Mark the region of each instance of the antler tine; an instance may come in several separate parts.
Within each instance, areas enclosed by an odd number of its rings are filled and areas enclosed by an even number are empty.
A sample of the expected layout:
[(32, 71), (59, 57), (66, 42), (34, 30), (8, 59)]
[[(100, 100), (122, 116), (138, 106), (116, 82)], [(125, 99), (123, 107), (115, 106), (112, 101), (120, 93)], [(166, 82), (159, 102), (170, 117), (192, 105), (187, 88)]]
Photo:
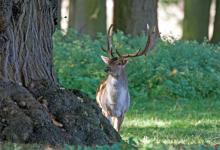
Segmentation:
[(113, 24), (111, 24), (108, 30), (107, 35), (108, 33), (107, 38), (107, 50), (109, 54), (110, 54), (112, 58), (114, 57), (113, 52), (112, 39), (112, 35), (110, 35), (111, 29), (113, 28)]
[(114, 57), (113, 53), (112, 42), (112, 36), (110, 36), (110, 33), (113, 26), (113, 24), (111, 24), (108, 30), (107, 35), (107, 49), (106, 49), (102, 47), (101, 46), (101, 50), (107, 53), (113, 58)]
[(105, 49), (106, 48), (101, 47), (101, 50), (107, 53), (109, 52)]
[(122, 57), (122, 56), (117, 49), (115, 49), (116, 53), (118, 56), (118, 57)]
[(140, 48), (136, 53), (130, 54), (122, 55), (123, 58), (127, 58), (140, 56), (145, 54), (146, 55), (149, 49), (153, 46), (155, 38), (155, 31), (156, 33), (155, 29), (156, 30), (154, 26), (153, 30), (149, 30), (149, 26), (147, 24), (147, 28), (148, 38), (147, 42), (143, 51), (142, 52)]

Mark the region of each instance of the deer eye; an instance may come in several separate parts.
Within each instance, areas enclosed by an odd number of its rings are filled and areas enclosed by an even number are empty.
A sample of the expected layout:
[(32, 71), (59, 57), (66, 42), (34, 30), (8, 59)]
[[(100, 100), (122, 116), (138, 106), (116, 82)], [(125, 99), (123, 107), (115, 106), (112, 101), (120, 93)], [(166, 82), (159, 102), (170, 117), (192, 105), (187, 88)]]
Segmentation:
[(123, 60), (119, 62), (118, 65), (124, 65), (124, 61)]
[(108, 65), (104, 70), (105, 72), (109, 72), (110, 71), (110, 67)]

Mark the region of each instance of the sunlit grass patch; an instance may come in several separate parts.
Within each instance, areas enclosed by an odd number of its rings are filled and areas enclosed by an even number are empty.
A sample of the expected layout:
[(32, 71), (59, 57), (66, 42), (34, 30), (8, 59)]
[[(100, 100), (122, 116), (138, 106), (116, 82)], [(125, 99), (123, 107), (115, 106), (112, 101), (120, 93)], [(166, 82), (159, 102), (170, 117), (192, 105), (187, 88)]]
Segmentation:
[(129, 139), (129, 137), (134, 137), (140, 146), (145, 146), (152, 143), (158, 144), (162, 143), (167, 144), (202, 144), (207, 143), (212, 145), (220, 143), (220, 120), (219, 118), (220, 110), (218, 110), (219, 104), (218, 100), (210, 100), (208, 101), (198, 100), (196, 105), (191, 100), (187, 103), (182, 104), (178, 104), (178, 109), (175, 103), (167, 101), (154, 100), (145, 101), (144, 103), (143, 101), (138, 104), (135, 104), (132, 108), (127, 114), (123, 125), (121, 133), (124, 139)]
[(171, 121), (166, 121), (155, 119), (151, 118), (153, 119), (142, 119), (138, 118), (136, 119), (132, 118), (134, 119), (130, 118), (128, 119), (126, 118), (124, 123), (123, 126), (124, 127), (128, 127), (126, 128), (133, 127), (164, 127), (164, 128), (168, 127), (171, 123)]

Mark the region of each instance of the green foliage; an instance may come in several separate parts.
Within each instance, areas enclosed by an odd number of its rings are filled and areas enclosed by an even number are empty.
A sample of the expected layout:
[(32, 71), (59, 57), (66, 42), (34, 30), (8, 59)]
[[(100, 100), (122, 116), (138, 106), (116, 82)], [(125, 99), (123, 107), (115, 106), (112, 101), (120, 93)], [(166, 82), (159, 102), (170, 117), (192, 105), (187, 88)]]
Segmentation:
[[(129, 81), (129, 88), (132, 96), (144, 97), (147, 99), (159, 99), (174, 100), (179, 98), (196, 100), (210, 98), (215, 99), (220, 97), (220, 89), (218, 88), (220, 84), (220, 48), (216, 46), (205, 43), (200, 44), (196, 42), (182, 41), (176, 41), (172, 43), (167, 41), (158, 41), (156, 47), (149, 53), (147, 57), (140, 57), (131, 59), (127, 66), (127, 70)], [(61, 32), (57, 32), (54, 37), (54, 61), (57, 74), (60, 82), (64, 87), (80, 89), (88, 93), (91, 97), (95, 98), (95, 92), (97, 87), (101, 80), (105, 78), (104, 68), (105, 66), (101, 60), (99, 55), (107, 55), (100, 50), (102, 46), (106, 46), (106, 37), (98, 33), (96, 40), (92, 40), (89, 36), (79, 34), (72, 29), (67, 36), (62, 36)], [(125, 36), (122, 32), (118, 31), (113, 38), (114, 47), (118, 49), (121, 52), (133, 52), (140, 48), (144, 47), (147, 38), (143, 35), (138, 37)]]
[(159, 2), (162, 4), (166, 4), (167, 5), (172, 4), (176, 4), (181, 1), (183, 0), (160, 0)]
[[(220, 102), (218, 98), (220, 97), (220, 47), (217, 45), (212, 45), (206, 42), (201, 44), (194, 41), (171, 41), (168, 39), (158, 41), (156, 47), (148, 53), (147, 57), (143, 56), (131, 59), (127, 65), (126, 69), (129, 81), (129, 88), (132, 101), (130, 109), (127, 113), (120, 132), (124, 140), (128, 141), (128, 145), (140, 148), (149, 149), (182, 149), (175, 145), (184, 144), (184, 149), (203, 149), (207, 146), (197, 145), (199, 144), (211, 144), (211, 150), (214, 144), (220, 143), (220, 122), (219, 118), (220, 110)], [(104, 70), (105, 64), (100, 60), (100, 55), (107, 55), (100, 50), (102, 46), (106, 47), (106, 37), (99, 33), (96, 38), (92, 39), (88, 36), (80, 34), (73, 30), (63, 37), (60, 31), (55, 33), (54, 40), (54, 60), (56, 71), (60, 82), (64, 87), (81, 89), (87, 93), (94, 99), (96, 90), (99, 84), (106, 76)], [(113, 37), (114, 48), (117, 48), (121, 53), (132, 52), (144, 47), (147, 40), (145, 34), (138, 37), (125, 36), (122, 32), (118, 31)]]

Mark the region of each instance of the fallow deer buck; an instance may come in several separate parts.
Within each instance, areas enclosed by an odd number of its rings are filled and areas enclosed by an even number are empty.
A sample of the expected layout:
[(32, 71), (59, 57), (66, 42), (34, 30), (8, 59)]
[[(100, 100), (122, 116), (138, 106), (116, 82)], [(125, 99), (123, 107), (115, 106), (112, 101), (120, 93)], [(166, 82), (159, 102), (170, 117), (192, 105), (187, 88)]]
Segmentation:
[(125, 112), (128, 110), (130, 103), (130, 97), (128, 89), (128, 83), (127, 76), (124, 69), (126, 64), (127, 64), (129, 58), (140, 56), (141, 56), (147, 53), (149, 49), (153, 46), (155, 38), (155, 32), (153, 31), (150, 32), (148, 28), (148, 40), (144, 50), (138, 50), (136, 53), (130, 54), (121, 55), (117, 50), (115, 51), (117, 55), (118, 56), (114, 56), (112, 45), (112, 36), (110, 36), (110, 32), (113, 25), (111, 25), (108, 30), (107, 42), (108, 44), (107, 50), (106, 51), (103, 47), (102, 50), (106, 52), (110, 55), (110, 59), (109, 57), (101, 56), (102, 59), (107, 66), (105, 70), (108, 74), (107, 79), (102, 82), (97, 90), (96, 96), (96, 100), (99, 106), (100, 106), (105, 117), (107, 117), (110, 121), (115, 129), (119, 132), (121, 125), (123, 121)]

